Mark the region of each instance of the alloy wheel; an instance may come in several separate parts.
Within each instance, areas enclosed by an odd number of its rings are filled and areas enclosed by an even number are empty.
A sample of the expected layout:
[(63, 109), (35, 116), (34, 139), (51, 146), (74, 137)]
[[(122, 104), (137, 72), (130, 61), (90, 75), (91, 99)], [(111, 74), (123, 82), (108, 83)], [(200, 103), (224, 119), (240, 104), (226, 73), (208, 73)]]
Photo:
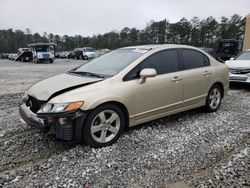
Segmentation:
[(93, 139), (97, 142), (102, 143), (106, 143), (110, 141), (115, 138), (119, 131), (121, 127), (121, 121), (119, 115), (115, 112), (111, 110), (105, 110), (96, 115), (91, 124), (91, 134)]
[(212, 109), (214, 109), (218, 108), (219, 104), (220, 106), (221, 98), (221, 93), (219, 89), (220, 88), (215, 87), (211, 92), (209, 98), (209, 104)]

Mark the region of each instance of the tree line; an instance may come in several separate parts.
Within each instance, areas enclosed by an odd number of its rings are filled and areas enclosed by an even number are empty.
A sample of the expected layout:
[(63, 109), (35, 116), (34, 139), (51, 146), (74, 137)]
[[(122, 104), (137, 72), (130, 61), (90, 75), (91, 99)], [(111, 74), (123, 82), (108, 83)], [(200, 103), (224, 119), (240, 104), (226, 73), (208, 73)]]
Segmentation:
[(162, 44), (166, 43), (185, 44), (201, 47), (215, 47), (218, 39), (233, 39), (242, 40), (244, 31), (245, 19), (237, 14), (230, 17), (222, 17), (218, 20), (211, 16), (205, 19), (201, 19), (195, 16), (191, 19), (181, 18), (177, 23), (171, 23), (166, 19), (159, 21), (150, 21), (144, 29), (130, 28), (126, 27), (119, 31), (114, 30), (110, 32), (103, 34), (94, 35), (90, 37), (84, 37), (80, 35), (70, 36), (66, 35), (62, 36), (44, 32), (42, 35), (38, 33), (32, 34), (31, 30), (27, 28), (25, 31), (9, 29), (7, 30), (0, 30), (0, 52), (16, 52), (17, 49), (21, 47), (27, 47), (27, 44), (38, 42), (54, 42), (57, 46), (57, 51), (69, 51), (79, 47), (90, 46), (99, 49), (107, 48), (110, 49), (114, 49), (125, 46), (148, 44)]

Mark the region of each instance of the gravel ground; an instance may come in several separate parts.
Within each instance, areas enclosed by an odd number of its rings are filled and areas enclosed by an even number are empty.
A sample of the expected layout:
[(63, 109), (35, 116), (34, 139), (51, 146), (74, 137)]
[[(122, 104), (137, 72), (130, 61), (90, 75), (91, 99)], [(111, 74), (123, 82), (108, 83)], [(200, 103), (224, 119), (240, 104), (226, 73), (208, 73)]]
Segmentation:
[(112, 146), (99, 149), (93, 149), (89, 147), (60, 141), (31, 128), (21, 121), (18, 112), (18, 104), (24, 91), (32, 84), (39, 80), (71, 69), (85, 62), (82, 61), (57, 60), (54, 64), (45, 64), (19, 63), (1, 60), (0, 65), (0, 163), (0, 187), (132, 187), (214, 187), (223, 186), (250, 187), (250, 86), (234, 85), (230, 90), (217, 113), (206, 113), (201, 109), (197, 109), (164, 118), (138, 126), (125, 132), (118, 141)]

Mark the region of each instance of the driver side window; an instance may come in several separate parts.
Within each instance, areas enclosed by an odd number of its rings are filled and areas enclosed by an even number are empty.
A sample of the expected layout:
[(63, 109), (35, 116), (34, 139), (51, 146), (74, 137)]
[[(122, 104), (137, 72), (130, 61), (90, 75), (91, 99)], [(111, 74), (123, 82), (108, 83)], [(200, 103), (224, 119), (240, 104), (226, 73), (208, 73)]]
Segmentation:
[(138, 79), (141, 70), (147, 68), (152, 68), (156, 70), (157, 74), (158, 75), (170, 73), (175, 72), (179, 70), (178, 53), (178, 51), (174, 49), (172, 50), (166, 50), (158, 52), (149, 57), (143, 61), (137, 66), (133, 69), (125, 76), (123, 80), (126, 81), (132, 80), (134, 79)]

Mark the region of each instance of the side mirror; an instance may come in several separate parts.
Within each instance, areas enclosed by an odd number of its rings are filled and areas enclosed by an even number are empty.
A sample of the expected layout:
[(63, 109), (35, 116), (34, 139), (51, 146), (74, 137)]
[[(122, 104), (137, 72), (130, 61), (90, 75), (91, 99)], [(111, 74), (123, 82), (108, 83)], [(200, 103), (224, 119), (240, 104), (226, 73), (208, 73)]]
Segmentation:
[(231, 59), (230, 57), (230, 60), (234, 60), (233, 56)]
[(156, 70), (151, 68), (147, 68), (142, 70), (141, 69), (139, 83), (141, 84), (145, 82), (146, 80), (146, 78), (151, 77), (155, 77), (157, 74)]

